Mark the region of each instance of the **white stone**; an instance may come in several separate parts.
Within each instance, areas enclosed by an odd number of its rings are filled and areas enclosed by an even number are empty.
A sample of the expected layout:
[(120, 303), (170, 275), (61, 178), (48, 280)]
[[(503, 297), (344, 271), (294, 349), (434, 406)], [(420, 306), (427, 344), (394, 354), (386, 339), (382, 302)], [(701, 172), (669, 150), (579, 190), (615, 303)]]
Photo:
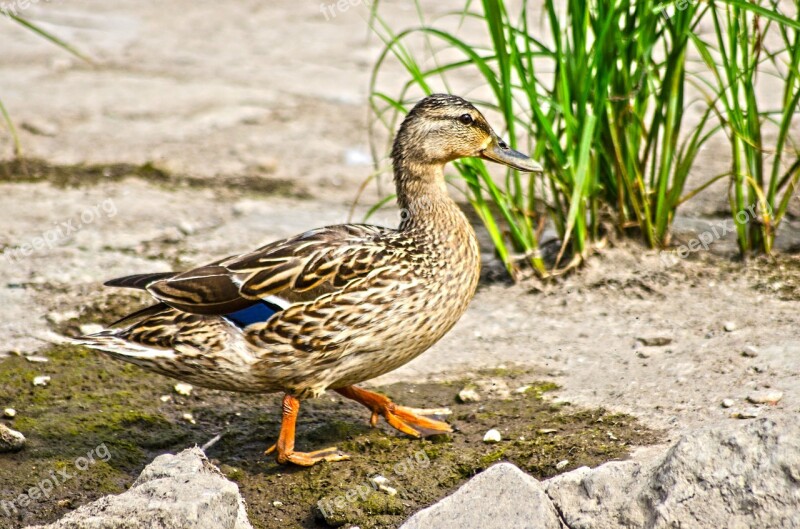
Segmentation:
[(769, 390), (767, 391), (761, 391), (755, 392), (747, 396), (747, 400), (751, 403), (756, 404), (764, 404), (775, 405), (783, 398), (783, 392), (776, 390)]
[(28, 362), (35, 363), (46, 363), (50, 360), (46, 357), (34, 355), (29, 355), (31, 356), (25, 356), (25, 358)]
[(174, 391), (178, 394), (184, 396), (190, 396), (193, 390), (193, 386), (191, 384), (179, 382), (174, 387)]
[(496, 429), (489, 429), (485, 434), (483, 438), (483, 442), (486, 443), (491, 444), (500, 442), (502, 440), (502, 436), (500, 432)]
[(0, 453), (5, 452), (15, 452), (20, 450), (24, 447), (26, 440), (23, 434), (4, 425), (5, 424), (0, 423)]
[(478, 402), (482, 399), (475, 389), (471, 388), (465, 388), (458, 392), (458, 400), (463, 403), (469, 403)]
[(747, 346), (746, 346), (742, 352), (742, 356), (743, 356), (751, 358), (757, 357), (759, 353), (758, 350), (755, 346), (749, 345)]

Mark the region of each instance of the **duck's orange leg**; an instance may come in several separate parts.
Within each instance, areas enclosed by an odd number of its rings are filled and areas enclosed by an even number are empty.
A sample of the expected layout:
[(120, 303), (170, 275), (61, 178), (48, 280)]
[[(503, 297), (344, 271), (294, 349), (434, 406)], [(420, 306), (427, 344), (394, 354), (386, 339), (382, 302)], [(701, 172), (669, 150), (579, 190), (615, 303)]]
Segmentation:
[(321, 461), (341, 461), (350, 459), (348, 455), (340, 452), (334, 447), (324, 449), (311, 452), (298, 452), (294, 450), (296, 421), (300, 406), (300, 400), (288, 394), (283, 397), (282, 408), (282, 423), (277, 443), (266, 450), (265, 455), (277, 450), (276, 460), (281, 464), (291, 463), (302, 466), (311, 466)]
[[(450, 425), (442, 421), (431, 419), (424, 416), (427, 410), (416, 410), (398, 405), (392, 402), (388, 397), (353, 386), (349, 386), (334, 390), (345, 397), (360, 403), (372, 411), (370, 423), (373, 427), (377, 424), (378, 416), (383, 416), (391, 426), (402, 432), (415, 437), (421, 437), (452, 432)], [(426, 414), (433, 414), (436, 410), (429, 410)]]

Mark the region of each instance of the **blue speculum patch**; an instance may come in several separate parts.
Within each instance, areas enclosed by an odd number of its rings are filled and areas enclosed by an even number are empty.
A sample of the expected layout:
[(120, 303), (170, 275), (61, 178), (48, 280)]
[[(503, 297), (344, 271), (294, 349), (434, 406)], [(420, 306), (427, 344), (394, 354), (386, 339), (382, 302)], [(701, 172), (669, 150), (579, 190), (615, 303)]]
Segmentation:
[(244, 309), (224, 315), (224, 317), (239, 327), (243, 328), (254, 323), (261, 323), (266, 321), (274, 314), (283, 309), (277, 305), (265, 301), (261, 301)]

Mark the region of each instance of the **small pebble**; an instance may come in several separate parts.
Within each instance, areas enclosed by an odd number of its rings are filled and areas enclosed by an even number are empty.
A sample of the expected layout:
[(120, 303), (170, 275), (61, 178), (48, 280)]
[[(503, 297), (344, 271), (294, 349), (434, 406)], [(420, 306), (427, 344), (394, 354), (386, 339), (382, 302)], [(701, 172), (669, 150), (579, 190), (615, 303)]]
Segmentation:
[(51, 377), (46, 375), (41, 375), (43, 376), (36, 376), (33, 380), (33, 385), (36, 386), (46, 386), (50, 383)]
[(194, 233), (195, 229), (193, 225), (185, 221), (178, 223), (178, 229), (185, 235), (190, 235)]
[(172, 397), (169, 395), (163, 395), (160, 397), (160, 401), (165, 403), (170, 401)]
[(79, 328), (81, 334), (86, 335), (94, 334), (102, 331), (104, 328), (102, 325), (94, 323), (81, 324)]
[(757, 348), (751, 345), (747, 345), (742, 352), (742, 356), (752, 358), (754, 358), (758, 356), (758, 352)]
[(753, 393), (747, 396), (748, 403), (756, 404), (764, 404), (775, 405), (782, 399), (783, 395), (782, 391), (772, 390), (766, 391), (761, 391)]
[(5, 452), (15, 452), (20, 450), (24, 447), (26, 440), (23, 434), (4, 425), (5, 424), (0, 423), (0, 453)]
[(537, 433), (542, 434), (548, 434), (557, 433), (558, 430), (557, 429), (547, 428), (542, 428), (544, 429), (539, 429), (538, 428)]
[(482, 399), (475, 389), (469, 388), (465, 388), (458, 392), (457, 398), (459, 402), (464, 403), (469, 403), (478, 402)]
[(740, 419), (752, 419), (757, 418), (760, 414), (760, 410), (755, 408), (751, 408), (740, 411), (734, 412), (730, 415), (731, 418)]
[(732, 399), (727, 398), (722, 400), (721, 405), (724, 408), (730, 408), (734, 406), (735, 402), (733, 399)]
[(533, 387), (529, 385), (525, 385), (515, 389), (514, 392), (518, 394), (523, 394), (525, 393)]
[(387, 494), (393, 496), (397, 494), (397, 490), (394, 488), (388, 485), (389, 479), (381, 475), (376, 475), (369, 479), (375, 484), (378, 489)]
[(46, 363), (50, 360), (46, 357), (33, 355), (31, 356), (25, 356), (25, 357), (28, 362), (35, 363)]
[(385, 477), (381, 475), (376, 475), (369, 479), (377, 485), (388, 484), (389, 482), (388, 478)]
[(275, 507), (282, 507), (283, 505), (284, 504), (280, 501), (273, 501), (272, 504)]
[(494, 429), (489, 429), (485, 434), (483, 438), (483, 442), (491, 444), (500, 442), (502, 439), (502, 435), (498, 430)]
[(563, 461), (559, 461), (556, 465), (556, 469), (559, 470), (560, 470), (564, 468), (569, 464), (569, 460), (561, 460)]
[(733, 332), (737, 327), (735, 322), (731, 321), (728, 321), (724, 323), (723, 327), (726, 332)]
[(177, 383), (174, 387), (174, 391), (178, 394), (184, 396), (190, 396), (194, 387), (190, 384), (184, 383)]
[(183, 419), (191, 424), (196, 424), (196, 422), (192, 414), (190, 413), (184, 413), (182, 416)]
[(13, 418), (15, 417), (17, 413), (15, 409), (11, 408), (5, 408), (3, 411), (3, 417), (6, 418)]

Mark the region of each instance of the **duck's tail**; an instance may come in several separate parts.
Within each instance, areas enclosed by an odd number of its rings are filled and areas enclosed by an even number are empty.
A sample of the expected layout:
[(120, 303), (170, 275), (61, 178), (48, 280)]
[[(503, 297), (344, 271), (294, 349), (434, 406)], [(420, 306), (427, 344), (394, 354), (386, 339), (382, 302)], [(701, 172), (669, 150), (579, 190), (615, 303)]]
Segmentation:
[(121, 335), (130, 325), (159, 313), (169, 308), (165, 303), (159, 303), (140, 310), (124, 317), (111, 324), (110, 328), (94, 333), (69, 340), (74, 344), (105, 352), (115, 357), (136, 363), (135, 358), (144, 361), (160, 358), (174, 358), (175, 352), (169, 349), (150, 347), (125, 340)]

